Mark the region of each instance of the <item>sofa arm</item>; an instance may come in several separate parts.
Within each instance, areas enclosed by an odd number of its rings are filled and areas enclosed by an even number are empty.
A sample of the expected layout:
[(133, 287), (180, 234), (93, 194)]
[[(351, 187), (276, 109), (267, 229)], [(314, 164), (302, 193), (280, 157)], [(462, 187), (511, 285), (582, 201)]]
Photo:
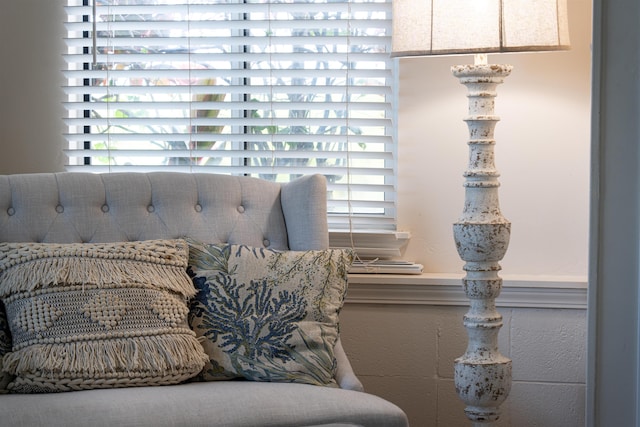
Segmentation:
[(327, 189), (326, 178), (319, 174), (303, 176), (281, 186), (281, 203), (286, 225), (289, 242), (289, 249), (294, 250), (315, 250), (328, 249), (329, 243), (327, 217)]
[(338, 338), (334, 350), (337, 363), (336, 380), (341, 388), (356, 391), (364, 391), (364, 388), (362, 384), (355, 374), (348, 358), (341, 343), (340, 337)]

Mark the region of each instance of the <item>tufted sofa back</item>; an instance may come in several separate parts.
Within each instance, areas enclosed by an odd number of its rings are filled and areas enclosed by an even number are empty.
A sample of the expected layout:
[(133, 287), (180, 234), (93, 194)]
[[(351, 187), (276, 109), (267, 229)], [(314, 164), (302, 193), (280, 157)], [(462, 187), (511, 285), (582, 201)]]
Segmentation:
[(60, 173), (0, 175), (0, 241), (57, 242), (99, 242), (145, 240), (163, 238), (193, 237), (208, 242), (226, 242), (293, 250), (322, 249), (328, 247), (328, 234), (326, 218), (326, 181), (322, 175), (308, 175), (286, 184), (280, 184), (254, 178), (211, 174), (194, 174), (170, 172), (93, 174), (64, 172)]

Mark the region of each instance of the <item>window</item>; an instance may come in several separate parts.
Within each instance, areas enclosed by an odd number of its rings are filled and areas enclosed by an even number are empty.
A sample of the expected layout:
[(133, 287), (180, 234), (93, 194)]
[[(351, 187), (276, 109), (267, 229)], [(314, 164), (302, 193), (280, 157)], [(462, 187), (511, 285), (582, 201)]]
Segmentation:
[(305, 173), (323, 173), (329, 181), (329, 221), (331, 230), (356, 230), (395, 231), (395, 142), (393, 122), (395, 74), (390, 56), (391, 0), (93, 0), (67, 0), (67, 109), (68, 169), (101, 172), (167, 170), (247, 175), (283, 182)]

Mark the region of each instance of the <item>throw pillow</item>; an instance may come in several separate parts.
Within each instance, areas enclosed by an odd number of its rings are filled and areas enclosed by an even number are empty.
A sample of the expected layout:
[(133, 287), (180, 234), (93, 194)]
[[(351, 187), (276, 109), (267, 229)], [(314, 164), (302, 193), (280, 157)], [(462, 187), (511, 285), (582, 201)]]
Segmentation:
[(353, 258), (351, 250), (281, 251), (237, 245), (205, 244), (190, 240), (189, 271), (197, 290), (196, 297), (191, 301), (189, 321), (210, 359), (199, 378), (203, 380), (242, 378), (259, 381), (295, 382), (319, 385), (337, 386), (334, 379), (336, 366), (334, 347), (338, 337), (338, 315), (343, 304), (347, 286), (347, 272)]
[(5, 309), (3, 304), (0, 300), (0, 394), (3, 394), (7, 392), (7, 386), (12, 377), (7, 373), (2, 370), (4, 355), (11, 351), (11, 337)]
[(188, 248), (184, 240), (154, 240), (150, 241), (92, 244), (0, 243), (0, 297), (5, 305), (13, 342), (11, 351), (4, 356), (3, 370), (16, 377), (7, 387), (13, 392), (46, 392), (179, 383), (198, 374), (208, 359), (187, 323), (187, 298), (196, 294), (193, 285), (186, 273)]

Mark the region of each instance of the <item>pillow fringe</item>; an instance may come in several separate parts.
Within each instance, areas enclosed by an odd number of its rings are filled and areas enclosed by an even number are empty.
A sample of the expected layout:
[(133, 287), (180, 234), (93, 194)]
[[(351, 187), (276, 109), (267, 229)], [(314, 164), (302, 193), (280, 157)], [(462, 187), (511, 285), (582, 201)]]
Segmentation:
[(77, 258), (57, 258), (53, 257), (28, 261), (11, 267), (3, 272), (0, 283), (0, 296), (4, 297), (17, 292), (34, 291), (38, 289), (76, 285), (88, 285), (100, 288), (109, 287), (130, 287), (134, 285), (147, 288), (160, 288), (189, 297), (195, 295), (195, 289), (192, 283), (185, 274), (185, 269), (179, 266), (154, 264), (136, 260)]
[(47, 388), (56, 387), (56, 383), (62, 381), (59, 389), (50, 391), (65, 391), (64, 379), (71, 380), (81, 378), (86, 379), (88, 388), (100, 380), (117, 380), (119, 386), (127, 386), (127, 380), (137, 384), (141, 378), (177, 377), (191, 371), (191, 377), (201, 370), (208, 358), (202, 352), (200, 344), (190, 330), (188, 333), (139, 337), (137, 339), (123, 338), (100, 341), (86, 341), (56, 344), (41, 344), (25, 348), (5, 355), (3, 369), (8, 373), (31, 379), (36, 382), (51, 383)]

